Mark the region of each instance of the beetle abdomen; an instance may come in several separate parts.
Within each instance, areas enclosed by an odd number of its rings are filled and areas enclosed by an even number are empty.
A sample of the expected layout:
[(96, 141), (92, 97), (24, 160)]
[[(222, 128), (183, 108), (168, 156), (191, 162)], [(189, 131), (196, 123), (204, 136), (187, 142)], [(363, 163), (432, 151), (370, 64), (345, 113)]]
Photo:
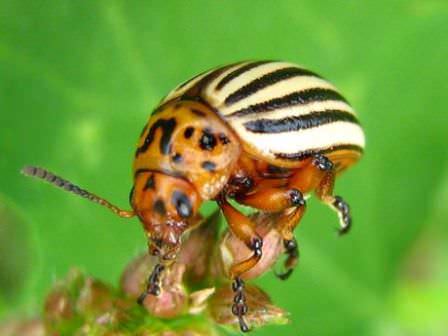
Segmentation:
[(361, 154), (364, 146), (364, 134), (353, 109), (343, 96), (337, 91), (335, 87), (318, 75), (310, 71), (289, 63), (270, 61), (259, 61), (257, 62), (244, 62), (211, 70), (186, 82), (174, 90), (166, 97), (165, 101), (180, 97), (200, 97), (214, 108), (217, 112), (230, 126), (240, 138), (244, 148), (248, 152), (278, 165), (294, 166), (299, 165), (302, 160), (317, 152), (333, 153), (340, 151), (353, 157), (353, 162)]

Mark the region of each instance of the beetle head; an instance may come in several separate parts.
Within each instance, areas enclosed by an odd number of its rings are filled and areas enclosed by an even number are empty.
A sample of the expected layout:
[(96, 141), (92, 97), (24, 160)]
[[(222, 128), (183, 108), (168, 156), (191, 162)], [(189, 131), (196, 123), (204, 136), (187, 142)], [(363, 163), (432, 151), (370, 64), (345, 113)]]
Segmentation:
[(197, 222), (198, 214), (198, 210), (201, 200), (193, 185), (181, 178), (168, 175), (159, 172), (149, 171), (139, 173), (135, 179), (135, 184), (130, 199), (132, 207), (140, 219), (147, 234), (150, 241), (150, 252), (155, 255), (160, 255), (169, 259), (171, 254), (175, 253), (180, 244), (181, 237), (183, 233)]

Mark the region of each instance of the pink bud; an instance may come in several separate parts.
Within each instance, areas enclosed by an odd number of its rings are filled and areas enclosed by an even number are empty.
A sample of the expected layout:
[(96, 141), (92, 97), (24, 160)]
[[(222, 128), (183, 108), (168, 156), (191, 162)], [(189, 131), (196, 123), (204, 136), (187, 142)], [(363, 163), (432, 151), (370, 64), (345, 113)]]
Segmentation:
[[(245, 289), (247, 304), (249, 309), (245, 317), (248, 323), (254, 327), (269, 324), (284, 324), (288, 322), (288, 314), (280, 308), (273, 305), (268, 295), (257, 287), (246, 283)], [(209, 305), (210, 312), (212, 317), (216, 323), (235, 326), (236, 328), (238, 325), (238, 319), (232, 312), (231, 307), (233, 303), (234, 293), (231, 288), (230, 284), (226, 284), (218, 289), (210, 300)]]
[[(253, 279), (270, 270), (284, 250), (282, 238), (279, 232), (275, 229), (275, 225), (278, 214), (258, 212), (250, 216), (256, 225), (256, 231), (259, 236), (263, 238), (262, 257), (256, 266), (242, 275), (242, 279)], [(219, 261), (216, 264), (221, 266), (219, 272), (227, 277), (229, 276), (230, 267), (234, 264), (249, 258), (254, 253), (246, 245), (228, 230), (224, 235), (219, 245), (218, 257)]]

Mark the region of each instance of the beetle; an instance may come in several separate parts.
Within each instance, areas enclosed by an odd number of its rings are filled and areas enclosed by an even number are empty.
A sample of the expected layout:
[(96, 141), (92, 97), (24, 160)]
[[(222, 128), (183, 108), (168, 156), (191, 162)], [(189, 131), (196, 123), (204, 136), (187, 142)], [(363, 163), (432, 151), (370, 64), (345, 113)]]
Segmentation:
[(141, 303), (147, 295), (158, 295), (160, 291), (160, 280), (164, 272), (175, 262), (184, 234), (198, 223), (198, 210), (203, 201), (214, 200), (218, 204), (232, 233), (253, 252), (250, 257), (231, 266), (229, 274), (235, 295), (232, 311), (239, 319), (242, 332), (250, 330), (243, 318), (247, 311), (244, 292), (244, 274), (256, 266), (263, 253), (263, 240), (256, 232), (253, 222), (228, 201), (232, 200), (264, 212), (275, 213), (277, 231), (281, 234), (287, 259), (284, 273), (277, 275), (284, 280), (290, 275), (298, 257), (298, 247), (293, 233), (306, 209), (305, 196), (313, 192), (319, 199), (337, 212), (340, 219), (340, 234), (348, 233), (352, 221), (349, 206), (342, 197), (333, 195), (335, 177), (359, 160), (363, 152), (365, 141), (364, 132), (352, 107), (333, 85), (314, 72), (293, 64), (279, 61), (246, 61), (222, 66), (202, 73), (179, 85), (166, 96), (153, 111), (139, 138), (133, 164), (134, 182), (130, 195), (131, 210), (123, 210), (103, 199), (42, 168), (24, 167), (24, 174), (42, 178), (55, 185), (105, 206), (121, 217), (139, 217), (148, 238), (149, 253), (159, 256), (159, 260), (148, 280), (147, 288), (140, 298)]

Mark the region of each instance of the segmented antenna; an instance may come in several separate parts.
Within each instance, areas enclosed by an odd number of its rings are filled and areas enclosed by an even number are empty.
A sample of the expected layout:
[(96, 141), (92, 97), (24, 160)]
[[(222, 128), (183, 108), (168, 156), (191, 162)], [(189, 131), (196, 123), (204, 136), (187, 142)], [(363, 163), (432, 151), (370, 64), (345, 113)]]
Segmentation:
[(117, 215), (121, 217), (128, 218), (132, 217), (136, 214), (132, 211), (123, 210), (104, 199), (88, 191), (83, 189), (67, 180), (60, 177), (45, 169), (37, 167), (31, 166), (25, 166), (21, 171), (22, 175), (38, 178), (43, 180), (55, 186), (99, 204), (109, 209)]

